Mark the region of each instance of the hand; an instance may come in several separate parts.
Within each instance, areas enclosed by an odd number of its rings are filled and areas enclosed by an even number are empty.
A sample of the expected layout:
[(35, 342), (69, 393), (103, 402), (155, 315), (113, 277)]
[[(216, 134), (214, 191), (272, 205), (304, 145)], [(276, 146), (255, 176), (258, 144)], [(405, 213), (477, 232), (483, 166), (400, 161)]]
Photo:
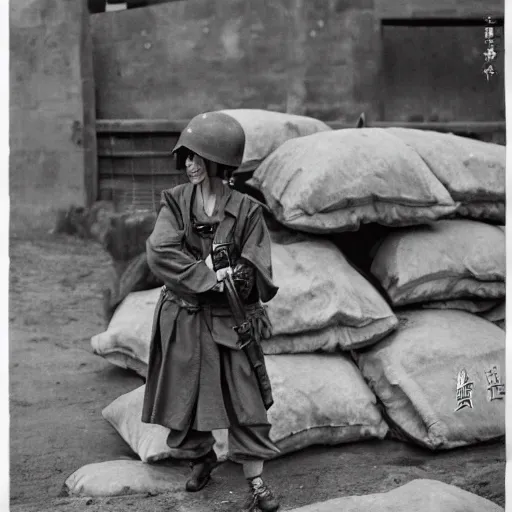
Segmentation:
[(228, 267), (220, 269), (216, 273), (217, 277), (217, 281), (222, 282), (226, 277), (226, 275), (232, 270)]
[(248, 298), (254, 286), (255, 282), (255, 270), (253, 266), (245, 261), (240, 261), (242, 262), (238, 263), (233, 271), (233, 278), (235, 286), (240, 296), (244, 299)]
[(215, 244), (215, 242), (212, 246), (212, 251), (211, 251), (213, 262), (213, 269), (216, 270), (230, 266), (231, 262), (230, 259), (230, 255), (233, 250), (232, 245), (234, 244)]
[(211, 255), (209, 254), (205, 261), (205, 263), (209, 269), (213, 270), (213, 263)]

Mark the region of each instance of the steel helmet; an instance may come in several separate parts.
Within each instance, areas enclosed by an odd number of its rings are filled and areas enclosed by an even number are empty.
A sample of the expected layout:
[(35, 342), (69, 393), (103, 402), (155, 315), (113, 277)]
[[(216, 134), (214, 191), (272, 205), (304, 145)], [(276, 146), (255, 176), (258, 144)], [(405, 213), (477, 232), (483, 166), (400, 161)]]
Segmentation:
[(233, 118), (225, 113), (217, 112), (208, 112), (196, 116), (191, 120), (181, 134), (173, 151), (177, 156), (177, 169), (185, 168), (186, 153), (180, 150), (187, 149), (210, 161), (235, 168), (239, 167), (242, 161), (245, 143), (245, 134), (241, 125)]

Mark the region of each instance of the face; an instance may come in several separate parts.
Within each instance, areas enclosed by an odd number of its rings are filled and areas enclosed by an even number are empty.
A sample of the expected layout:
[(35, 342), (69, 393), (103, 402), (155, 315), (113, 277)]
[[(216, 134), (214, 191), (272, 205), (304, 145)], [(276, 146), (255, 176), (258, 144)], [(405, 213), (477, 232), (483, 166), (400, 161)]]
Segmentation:
[(191, 152), (187, 157), (185, 163), (186, 168), (186, 172), (190, 182), (195, 185), (199, 184), (204, 181), (207, 176), (207, 171), (205, 161), (199, 156)]

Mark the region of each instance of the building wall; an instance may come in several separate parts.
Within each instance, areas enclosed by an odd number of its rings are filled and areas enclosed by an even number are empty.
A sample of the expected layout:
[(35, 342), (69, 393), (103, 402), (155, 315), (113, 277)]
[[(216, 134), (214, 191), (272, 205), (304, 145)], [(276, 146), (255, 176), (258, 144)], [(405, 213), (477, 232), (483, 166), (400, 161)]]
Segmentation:
[(83, 30), (90, 17), (82, 15), (86, 2), (49, 0), (17, 0), (10, 3), (10, 186), (12, 227), (49, 226), (53, 223), (55, 209), (73, 204), (82, 205), (87, 201), (87, 183), (95, 169), (94, 92), (90, 30)]
[[(504, 120), (503, 75), (489, 84), (482, 73), (484, 42), (484, 27), (469, 27), (384, 28), (381, 21), (419, 18), (481, 19), (486, 15), (503, 16), (504, 0), (490, 0), (484, 4), (474, 0), (275, 0), (181, 0), (151, 7), (91, 16), (97, 85), (97, 112), (99, 118), (159, 118), (186, 119), (202, 111), (224, 108), (261, 108), (305, 114), (323, 119), (355, 122), (363, 110), (369, 119), (396, 121), (421, 120)], [(498, 65), (505, 70), (501, 53)]]
[(329, 119), (356, 120), (361, 111), (372, 108), (375, 78), (377, 71), (376, 60), (355, 65), (355, 61), (374, 51), (376, 34), (373, 21), (371, 0), (340, 1), (282, 0), (268, 0), (261, 2), (242, 0), (184, 0), (147, 8), (93, 15), (92, 20), (98, 114), (98, 118), (188, 118), (202, 111), (224, 108), (261, 108), (302, 113)]

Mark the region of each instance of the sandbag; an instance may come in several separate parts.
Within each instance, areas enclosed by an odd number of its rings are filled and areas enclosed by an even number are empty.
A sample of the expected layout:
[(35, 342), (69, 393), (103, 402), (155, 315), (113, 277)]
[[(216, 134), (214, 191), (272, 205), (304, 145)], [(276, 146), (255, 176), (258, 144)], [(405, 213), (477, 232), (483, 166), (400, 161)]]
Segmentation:
[(361, 223), (374, 222), (389, 226), (408, 226), (432, 221), (455, 212), (458, 205), (418, 154), (398, 138), (384, 129), (374, 128), (336, 130), (315, 134), (287, 141), (265, 159), (247, 183), (263, 193), (267, 204), (279, 222), (294, 229), (318, 233), (326, 233), (358, 230)]
[(469, 313), (455, 310), (418, 310), (400, 314), (401, 325), (399, 329), (373, 347), (354, 354), (363, 376), (385, 408), (385, 415), (393, 429), (410, 440), (433, 450), (453, 448), (499, 438), (505, 434), (505, 403), (504, 399), (505, 367), (505, 333), (491, 322)]
[[(396, 317), (384, 299), (347, 261), (341, 252), (331, 242), (292, 236), (279, 239), (283, 243), (272, 242), (272, 257), (274, 281), (280, 288), (276, 296), (265, 306), (273, 325), (273, 337), (262, 345), (268, 354), (345, 350), (350, 350), (375, 343), (394, 330), (398, 323)], [(92, 337), (91, 342), (94, 352), (120, 367), (133, 369), (141, 375), (145, 374), (149, 353), (149, 348), (154, 309), (160, 293), (160, 289), (130, 293), (116, 311), (106, 331)]]
[(114, 460), (104, 462), (89, 464), (82, 467), (69, 476), (65, 482), (64, 489), (69, 496), (89, 496), (93, 497), (108, 496), (116, 496), (145, 493), (157, 494), (171, 492), (175, 493), (183, 490), (190, 471), (189, 467), (185, 465), (154, 465), (146, 464), (140, 461), (128, 460)]
[[(331, 346), (333, 351), (338, 345), (341, 349), (348, 350), (374, 343), (396, 328), (397, 320), (387, 303), (369, 282), (354, 269), (334, 244), (325, 240), (305, 239), (288, 243), (272, 243), (271, 250), (274, 282), (279, 288), (277, 295), (268, 304), (268, 313), (273, 325), (274, 338), (270, 342), (276, 345), (280, 343), (279, 335), (289, 335), (321, 330), (330, 327), (335, 327), (337, 342)], [(300, 343), (296, 339), (295, 343), (299, 352), (310, 351), (300, 347)]]
[(370, 270), (381, 283), (395, 306), (424, 302), (471, 298), (496, 300), (504, 298), (506, 266), (505, 249), (505, 236), (502, 230), (494, 226), (475, 221), (465, 220), (442, 220), (431, 225), (405, 229), (389, 234), (381, 244), (377, 251)]
[(157, 214), (153, 211), (136, 211), (111, 214), (109, 218), (109, 225), (103, 231), (101, 240), (104, 248), (111, 256), (111, 265), (108, 278), (103, 289), (104, 314), (107, 321), (111, 320), (113, 314), (120, 303), (132, 292), (150, 289), (164, 284), (153, 274), (147, 263), (146, 254), (146, 241), (149, 237), (156, 221)]
[(350, 358), (343, 354), (295, 354), (285, 355), (265, 356), (265, 360), (272, 387), (274, 402), (268, 413), (269, 420), (272, 425), (270, 436), (280, 450), (282, 455), (316, 444), (332, 445), (372, 438), (384, 438), (389, 429), (376, 405), (376, 398), (366, 384), (357, 368)]
[[(366, 384), (354, 363), (346, 355), (300, 355), (266, 356), (265, 360), (273, 390), (274, 404), (269, 411), (269, 420), (273, 426), (269, 435), (281, 451), (281, 455), (318, 444), (332, 445), (372, 438), (384, 438), (388, 429), (376, 405), (376, 399)], [(141, 418), (144, 391), (145, 385), (120, 397), (103, 411), (104, 416), (138, 455), (148, 461), (171, 457), (177, 451), (166, 447), (168, 429), (142, 423)], [(227, 438), (225, 430), (214, 431), (218, 456), (225, 459), (227, 449)]]
[(503, 301), (494, 308), (481, 314), (482, 317), (492, 322), (502, 329), (506, 331), (506, 303), (504, 299)]
[(287, 140), (319, 132), (332, 130), (329, 126), (322, 121), (309, 117), (277, 112), (258, 109), (229, 109), (219, 111), (234, 118), (241, 126), (245, 135), (245, 144), (242, 164), (236, 172), (239, 174), (253, 171), (265, 158)]
[(497, 305), (493, 309), (486, 311), (482, 314), (483, 317), (492, 322), (497, 322), (505, 319), (506, 313), (506, 303), (504, 299)]
[[(180, 458), (180, 449), (171, 449), (167, 444), (169, 429), (160, 425), (143, 423), (141, 419), (145, 385), (119, 397), (109, 405), (103, 409), (102, 416), (113, 426), (123, 439), (140, 458), (144, 462), (150, 463), (169, 458)], [(214, 448), (219, 460), (225, 460), (227, 456), (227, 431), (217, 430), (213, 432), (216, 441)]]
[(461, 203), (456, 212), (458, 216), (500, 222), (505, 222), (505, 171), (506, 147), (500, 145), (439, 132), (399, 128), (388, 128), (389, 132), (399, 138), (418, 153), (433, 173), (445, 187), (455, 201)]
[(146, 376), (154, 312), (162, 288), (157, 288), (150, 290), (130, 293), (115, 312), (106, 331), (92, 337), (91, 344), (94, 353), (103, 357), (111, 363), (122, 368), (133, 370), (142, 376)]
[(457, 487), (439, 481), (427, 479), (417, 479), (387, 492), (338, 498), (293, 509), (289, 512), (422, 512), (502, 512), (504, 509), (491, 501)]

